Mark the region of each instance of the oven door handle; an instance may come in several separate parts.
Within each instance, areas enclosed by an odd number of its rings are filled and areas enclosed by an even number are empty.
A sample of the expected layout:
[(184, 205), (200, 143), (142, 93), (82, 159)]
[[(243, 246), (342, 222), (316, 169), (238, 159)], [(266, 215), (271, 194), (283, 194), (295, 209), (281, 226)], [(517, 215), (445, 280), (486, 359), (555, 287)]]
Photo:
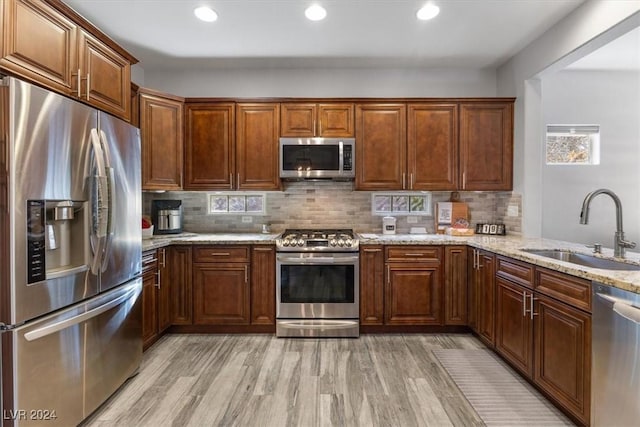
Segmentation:
[(283, 256), (278, 256), (277, 261), (284, 264), (308, 265), (321, 264), (347, 264), (356, 263), (360, 260), (358, 256), (340, 257), (321, 257), (303, 258), (299, 258)]

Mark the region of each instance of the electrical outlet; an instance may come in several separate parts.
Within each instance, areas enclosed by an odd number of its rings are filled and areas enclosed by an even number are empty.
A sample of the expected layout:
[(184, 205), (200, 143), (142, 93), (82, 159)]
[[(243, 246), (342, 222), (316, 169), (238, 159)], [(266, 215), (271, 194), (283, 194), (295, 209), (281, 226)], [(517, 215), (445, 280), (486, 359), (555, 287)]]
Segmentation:
[(419, 222), (419, 218), (416, 216), (408, 216), (407, 219), (407, 223), (411, 224), (415, 224)]
[(251, 223), (253, 222), (253, 218), (250, 216), (242, 216), (242, 223)]
[(512, 204), (508, 206), (507, 212), (507, 216), (512, 217), (517, 217), (519, 214), (519, 209), (518, 205), (514, 204)]

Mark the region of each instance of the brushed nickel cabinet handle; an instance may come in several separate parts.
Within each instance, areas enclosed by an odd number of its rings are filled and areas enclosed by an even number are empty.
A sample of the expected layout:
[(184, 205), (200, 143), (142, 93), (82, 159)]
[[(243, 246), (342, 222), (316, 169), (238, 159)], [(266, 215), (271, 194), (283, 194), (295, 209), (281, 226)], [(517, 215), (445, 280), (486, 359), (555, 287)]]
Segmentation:
[(534, 300), (538, 300), (538, 298), (534, 298), (533, 294), (531, 294), (530, 299), (530, 319), (533, 320), (534, 316), (540, 315), (538, 314), (540, 313), (535, 313), (534, 310)]
[(526, 317), (527, 310), (526, 306), (528, 305), (526, 303), (527, 299), (527, 295), (526, 291), (523, 291), (523, 317)]
[(410, 175), (409, 185), (411, 190), (413, 190), (414, 182), (414, 175), (412, 172)]
[(402, 176), (402, 189), (404, 190), (406, 187), (405, 183), (406, 181), (406, 173), (403, 173)]
[(159, 270), (155, 273), (157, 280), (155, 286), (158, 289), (162, 288), (161, 287), (161, 272)]
[(81, 70), (82, 69), (78, 68), (77, 73), (77, 97), (79, 98), (83, 97), (81, 95)]
[(230, 180), (230, 189), (233, 190), (233, 174), (231, 173), (229, 174)]
[(245, 264), (244, 268), (245, 276), (245, 283), (248, 283), (248, 268)]
[(466, 189), (466, 172), (463, 172), (463, 179), (462, 188), (465, 189)]
[(422, 253), (405, 253), (405, 256), (408, 256), (421, 257), (425, 255)]
[(366, 248), (362, 250), (365, 252), (374, 253), (379, 252), (383, 251), (382, 250), (378, 248), (374, 249)]
[(212, 253), (209, 255), (214, 256), (230, 256), (230, 253)]
[(273, 248), (269, 248), (258, 247), (254, 248), (255, 251), (266, 252), (272, 252), (273, 250)]
[(241, 184), (240, 177), (240, 173), (237, 173), (237, 181), (236, 185), (239, 190), (240, 187), (240, 182)]
[(87, 73), (87, 79), (86, 77), (87, 85), (86, 96), (86, 100), (90, 100), (90, 75), (91, 74)]
[(390, 267), (387, 263), (387, 284), (390, 284)]

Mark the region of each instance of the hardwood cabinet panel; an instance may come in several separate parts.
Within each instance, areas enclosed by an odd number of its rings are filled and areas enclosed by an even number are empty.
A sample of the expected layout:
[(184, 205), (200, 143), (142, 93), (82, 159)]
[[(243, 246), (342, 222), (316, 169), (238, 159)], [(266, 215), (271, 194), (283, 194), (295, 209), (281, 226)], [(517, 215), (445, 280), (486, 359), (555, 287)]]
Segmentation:
[(445, 253), (444, 261), (445, 269), (444, 300), (444, 325), (467, 325), (467, 248), (464, 246), (445, 246)]
[(284, 137), (316, 137), (317, 104), (313, 103), (283, 103), (281, 106), (281, 129), (280, 134)]
[(155, 93), (144, 92), (140, 90), (140, 117), (142, 164), (142, 190), (180, 190), (182, 186), (183, 132), (183, 104), (181, 100), (172, 98)]
[(471, 248), (467, 248), (467, 325), (476, 333), (478, 333), (477, 318), (477, 307), (478, 303), (477, 294), (477, 286), (479, 281), (478, 277), (479, 271), (476, 267), (476, 249)]
[(401, 190), (406, 187), (406, 104), (357, 104), (356, 109), (356, 174), (355, 185), (357, 190)]
[(530, 264), (508, 258), (501, 256), (496, 256), (496, 274), (513, 282), (519, 284), (533, 290), (534, 274), (534, 266)]
[(236, 263), (237, 264), (212, 263), (208, 264), (193, 264), (194, 324), (226, 324), (245, 325), (250, 323), (250, 297), (248, 264)]
[(591, 282), (587, 280), (568, 275), (558, 272), (538, 267), (536, 271), (535, 291), (539, 292), (555, 298), (591, 313)]
[(426, 263), (406, 264), (387, 264), (387, 273), (385, 299), (385, 322), (389, 325), (438, 325), (442, 324), (441, 301), (441, 291), (442, 283), (440, 266)]
[(476, 313), (477, 329), (479, 336), (485, 343), (488, 347), (493, 347), (495, 342), (495, 258), (493, 254), (480, 250), (478, 272), (476, 278), (477, 281), (476, 286), (477, 309)]
[(142, 330), (143, 348), (148, 348), (152, 343), (156, 341), (158, 334), (157, 301), (157, 280), (156, 271), (153, 270), (143, 275), (142, 306)]
[(460, 105), (460, 161), (462, 190), (512, 190), (513, 146), (513, 102), (496, 102), (494, 103), (464, 103)]
[(130, 103), (131, 77), (130, 62), (101, 41), (84, 31), (79, 31), (79, 67), (81, 71), (80, 95), (93, 105), (102, 110), (129, 121), (131, 112)]
[(457, 104), (408, 104), (407, 135), (407, 171), (408, 175), (407, 190), (456, 190), (458, 186), (458, 108)]
[(387, 262), (408, 262), (431, 261), (435, 261), (439, 263), (442, 258), (442, 248), (438, 246), (426, 246), (422, 245), (412, 246), (407, 246), (403, 245), (401, 246), (387, 246), (385, 253)]
[(318, 104), (318, 136), (325, 137), (354, 137), (354, 104), (350, 103), (334, 103), (332, 104)]
[(271, 325), (275, 325), (275, 279), (276, 273), (275, 246), (255, 246), (252, 248), (251, 269), (251, 324)]
[(192, 190), (225, 189), (233, 189), (233, 180), (236, 173), (235, 164), (235, 103), (191, 104), (187, 103), (185, 107), (186, 124), (185, 129), (185, 189)]
[(360, 325), (382, 325), (384, 322), (384, 255), (382, 246), (360, 246)]
[(280, 112), (278, 103), (238, 103), (236, 107), (236, 163), (237, 189), (258, 190), (278, 190), (280, 186), (278, 157)]
[(169, 272), (168, 276), (171, 282), (170, 310), (171, 310), (172, 323), (176, 325), (189, 325), (193, 323), (192, 308), (193, 304), (192, 287), (192, 250), (190, 246), (171, 246), (168, 250), (168, 257), (167, 259)]
[(196, 246), (193, 250), (193, 258), (195, 262), (203, 263), (204, 262), (249, 262), (250, 258), (250, 251), (248, 246), (229, 246), (225, 245), (217, 246), (208, 245), (206, 246)]
[(542, 295), (536, 294), (538, 300), (535, 306), (536, 310), (535, 323), (535, 345), (536, 356), (534, 376), (535, 383), (544, 390), (561, 405), (583, 422), (588, 425), (590, 420), (591, 348), (591, 316), (581, 311)]
[(495, 345), (496, 351), (509, 361), (528, 378), (532, 378), (533, 372), (533, 322), (530, 315), (530, 302), (529, 298), (533, 298), (533, 293), (525, 288), (500, 277), (496, 277), (496, 330)]
[(170, 275), (168, 260), (169, 257), (167, 248), (160, 248), (157, 250), (158, 262), (157, 286), (158, 292), (157, 300), (158, 322), (158, 333), (161, 334), (173, 323), (173, 319), (171, 306), (174, 284)]
[(2, 2), (3, 10), (3, 20), (0, 67), (27, 78), (67, 95), (77, 88), (78, 80), (72, 76), (77, 73), (78, 66), (76, 53), (78, 28), (76, 24), (57, 11), (41, 1), (10, 0)]

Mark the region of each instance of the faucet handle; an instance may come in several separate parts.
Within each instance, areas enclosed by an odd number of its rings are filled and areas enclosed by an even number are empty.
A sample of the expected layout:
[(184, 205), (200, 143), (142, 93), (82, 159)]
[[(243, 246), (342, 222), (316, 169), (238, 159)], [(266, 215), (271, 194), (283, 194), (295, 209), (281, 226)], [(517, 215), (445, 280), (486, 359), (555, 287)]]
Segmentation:
[(601, 254), (602, 252), (602, 244), (598, 243), (594, 243), (593, 245), (586, 245), (587, 248), (593, 248), (593, 253), (596, 254)]

